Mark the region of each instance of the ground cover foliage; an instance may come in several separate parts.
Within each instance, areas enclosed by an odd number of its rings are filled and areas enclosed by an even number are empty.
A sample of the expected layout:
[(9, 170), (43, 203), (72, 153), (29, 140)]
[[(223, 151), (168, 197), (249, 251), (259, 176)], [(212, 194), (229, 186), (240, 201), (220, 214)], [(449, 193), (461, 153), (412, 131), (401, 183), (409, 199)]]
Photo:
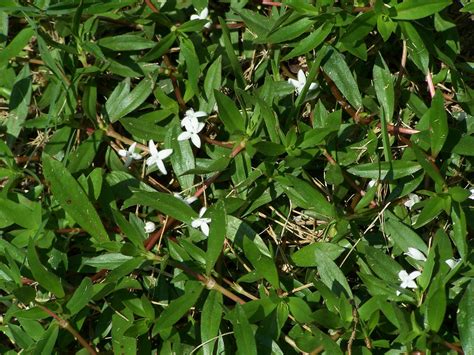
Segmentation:
[(277, 354), (474, 353), (474, 286), (472, 265), (474, 120), (472, 39), (474, 3), (462, 0), (288, 1), (104, 1), (4, 0), (0, 2), (0, 187), (0, 353), (78, 353)]

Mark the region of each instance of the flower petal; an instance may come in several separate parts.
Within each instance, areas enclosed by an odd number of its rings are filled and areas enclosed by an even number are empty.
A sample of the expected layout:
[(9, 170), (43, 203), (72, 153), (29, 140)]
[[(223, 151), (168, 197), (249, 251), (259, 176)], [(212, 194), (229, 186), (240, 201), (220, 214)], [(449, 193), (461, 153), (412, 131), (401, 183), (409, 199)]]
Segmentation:
[(203, 111), (198, 111), (194, 113), (194, 115), (196, 118), (203, 117), (207, 116), (207, 113)]
[(202, 207), (199, 212), (199, 218), (203, 217), (203, 216), (205, 213), (207, 209), (206, 207)]
[(167, 171), (164, 164), (162, 160), (158, 159), (156, 160), (156, 164), (158, 168), (163, 175), (167, 175)]
[(196, 219), (192, 220), (191, 225), (194, 228), (199, 228), (202, 223), (201, 219), (197, 218), (199, 219)]
[(206, 19), (209, 13), (208, 9), (206, 6), (200, 13), (199, 15), (200, 19)]
[(125, 149), (120, 149), (119, 151), (118, 149), (118, 154), (122, 157), (126, 157), (128, 155), (128, 151), (124, 150)]
[(170, 156), (172, 154), (173, 150), (174, 149), (164, 149), (159, 152), (158, 151), (158, 155), (159, 159), (163, 160)]
[(208, 224), (204, 223), (202, 223), (200, 227), (202, 232), (203, 232), (204, 235), (209, 236), (209, 228)]
[[(192, 143), (198, 148), (200, 148), (201, 144), (201, 140), (198, 134), (194, 133), (192, 133), (190, 138), (191, 138)], [(187, 131), (186, 133), (188, 133)]]
[(190, 16), (190, 20), (199, 20), (201, 19), (199, 15), (195, 14), (193, 14)]
[(187, 140), (191, 138), (192, 137), (192, 133), (187, 131), (186, 132), (182, 132), (182, 133), (178, 135), (177, 140), (180, 141)]
[(315, 90), (317, 87), (318, 89), (318, 84), (316, 83), (311, 83), (308, 89), (308, 91)]
[(409, 247), (408, 250), (408, 252), (404, 253), (406, 255), (418, 261), (425, 261), (427, 260), (425, 255), (419, 250), (415, 248)]
[(155, 144), (153, 140), (149, 140), (148, 146), (149, 148), (150, 153), (152, 156), (156, 156), (158, 153), (158, 151)]
[(290, 78), (289, 77), (288, 82), (296, 88), (300, 86), (300, 84), (297, 80)]
[(306, 78), (305, 74), (302, 69), (300, 69), (297, 74), (298, 81), (304, 85), (306, 82)]

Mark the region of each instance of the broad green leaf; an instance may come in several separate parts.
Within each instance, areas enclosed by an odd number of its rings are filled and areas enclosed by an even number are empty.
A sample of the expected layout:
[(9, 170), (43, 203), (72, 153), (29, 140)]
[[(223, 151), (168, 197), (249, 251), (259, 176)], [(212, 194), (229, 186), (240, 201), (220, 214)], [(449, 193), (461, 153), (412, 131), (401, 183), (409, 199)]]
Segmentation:
[(206, 274), (210, 275), (211, 272), (221, 253), (223, 248), (226, 235), (226, 229), (227, 223), (226, 216), (226, 212), (224, 203), (220, 200), (215, 206), (210, 213), (211, 223), (210, 227), (210, 231), (207, 243), (206, 260)]
[(474, 280), (471, 280), (466, 289), (459, 304), (457, 315), (457, 325), (460, 337), (462, 348), (465, 354), (469, 354), (474, 352)]
[(221, 293), (213, 290), (210, 290), (202, 309), (201, 318), (200, 331), (201, 329), (201, 341), (203, 345), (202, 349), (204, 355), (212, 355), (216, 340), (210, 341), (210, 340), (215, 338), (218, 334), (220, 326), (222, 316), (223, 304), (223, 297)]
[(254, 334), (251, 326), (247, 318), (247, 316), (241, 305), (236, 304), (233, 313), (232, 321), (234, 334), (236, 339), (237, 347), (239, 354), (252, 355), (257, 355), (257, 349)]
[(240, 10), (235, 10), (241, 17), (248, 29), (252, 32), (257, 35), (257, 38), (265, 38), (269, 30), (272, 26), (273, 22), (271, 18), (262, 15), (257, 12), (246, 9), (238, 9)]
[(443, 283), (440, 276), (437, 276), (433, 281), (430, 288), (425, 302), (426, 304), (426, 312), (425, 316), (429, 327), (433, 332), (438, 332), (443, 322), (446, 310), (447, 303), (446, 296), (446, 291)]
[(430, 136), (432, 158), (436, 158), (439, 153), (442, 149), (448, 135), (448, 122), (446, 112), (444, 106), (444, 100), (441, 91), (437, 90), (437, 91), (432, 101), (432, 105), (428, 112), (430, 125), (430, 130), (429, 128)]
[(114, 122), (135, 110), (148, 98), (152, 91), (154, 84), (154, 80), (145, 77), (130, 93), (130, 85), (128, 79), (126, 79), (118, 85), (116, 87), (107, 101), (105, 105), (110, 121)]
[(240, 113), (234, 101), (219, 91), (215, 90), (214, 92), (215, 98), (217, 102), (218, 107), (219, 117), (221, 119), (229, 133), (233, 134), (239, 131), (244, 133), (246, 124), (244, 117)]
[(439, 189), (446, 184), (438, 168), (432, 161), (430, 157), (416, 144), (413, 142), (411, 147), (415, 154), (416, 159), (423, 168), (426, 173), (431, 177)]
[(27, 45), (34, 33), (34, 30), (30, 27), (26, 27), (21, 30), (11, 41), (7, 46), (0, 51), (0, 68), (5, 67), (8, 63), (9, 60), (19, 54), (26, 45)]
[(61, 281), (59, 277), (51, 272), (44, 266), (42, 264), (37, 254), (35, 247), (35, 243), (33, 239), (30, 239), (28, 246), (28, 261), (30, 268), (31, 273), (32, 273), (35, 280), (43, 287), (47, 290), (55, 294), (59, 298), (63, 298), (65, 294)]
[(181, 190), (185, 191), (190, 196), (194, 191), (194, 174), (184, 174), (195, 168), (195, 163), (193, 151), (189, 140), (179, 141), (176, 139), (181, 132), (180, 125), (175, 123), (169, 127), (165, 140), (165, 146), (173, 149), (173, 153), (170, 157), (170, 161), (174, 172), (180, 184)]
[(220, 90), (222, 83), (222, 56), (219, 56), (209, 67), (207, 71), (206, 76), (204, 80), (204, 92), (206, 96), (206, 99), (204, 103), (204, 109), (207, 113), (214, 109), (214, 106), (216, 103), (214, 92), (214, 90)]
[(404, 224), (393, 217), (389, 215), (389, 217), (385, 221), (385, 230), (391, 237), (395, 245), (405, 252), (408, 252), (408, 248), (410, 247), (418, 249), (426, 255), (428, 252), (427, 246), (419, 236), (410, 228)]
[(153, 41), (138, 35), (128, 34), (122, 35), (116, 35), (109, 37), (104, 37), (98, 40), (97, 43), (99, 46), (115, 51), (133, 51), (147, 49), (152, 48), (157, 44)]
[(355, 109), (357, 110), (362, 108), (362, 97), (358, 88), (358, 85), (347, 64), (343, 55), (336, 50), (330, 46), (323, 61), (323, 67), (324, 71), (335, 84), (342, 94)]
[(132, 197), (125, 202), (124, 205), (126, 207), (134, 205), (142, 205), (152, 207), (161, 212), (180, 221), (190, 224), (193, 218), (197, 218), (197, 213), (187, 204), (183, 201), (170, 194), (158, 192), (139, 191), (135, 191)]
[(373, 11), (369, 11), (358, 16), (353, 20), (342, 37), (340, 41), (348, 51), (365, 61), (367, 58), (367, 50), (366, 45), (364, 40), (367, 36), (373, 29), (376, 24), (377, 20), (377, 14)]
[(50, 183), (53, 195), (58, 201), (63, 209), (83, 228), (97, 241), (102, 242), (107, 241), (109, 238), (95, 209), (78, 183), (72, 176), (62, 163), (54, 159), (47, 154), (43, 154), (42, 158), (43, 162), (44, 175)]
[(320, 242), (316, 242), (308, 245), (299, 250), (292, 255), (291, 258), (296, 265), (302, 267), (314, 267), (318, 265), (317, 256), (317, 252), (322, 252), (326, 254), (329, 259), (334, 260), (338, 258), (342, 253), (345, 249), (337, 244)]
[(380, 162), (361, 164), (352, 167), (347, 170), (354, 175), (366, 178), (384, 180), (382, 179), (394, 180), (402, 178), (413, 174), (421, 169), (421, 165), (416, 162), (410, 161), (397, 160), (390, 162)]
[(426, 75), (428, 71), (429, 59), (429, 54), (424, 43), (422, 38), (416, 29), (415, 26), (408, 22), (399, 22), (407, 46), (408, 58), (412, 60), (419, 69)]
[(176, 39), (176, 37), (175, 33), (171, 32), (164, 37), (160, 39), (158, 43), (139, 60), (141, 62), (150, 62), (155, 60), (159, 58), (164, 55), (173, 44)]
[(200, 90), (198, 86), (198, 82), (200, 74), (200, 69), (199, 60), (194, 47), (193, 43), (189, 38), (184, 37), (180, 39), (180, 44), (181, 52), (183, 56), (186, 63), (186, 70), (190, 85), (195, 95), (200, 95)]
[(11, 223), (15, 223), (24, 228), (34, 230), (38, 229), (41, 224), (41, 209), (34, 209), (21, 203), (17, 203), (13, 201), (0, 197), (0, 212), (3, 217)]
[(80, 171), (90, 167), (97, 153), (102, 142), (103, 132), (102, 130), (95, 130), (93, 134), (89, 137), (82, 143), (79, 146), (73, 153), (69, 155), (69, 161), (67, 165), (67, 168), (70, 173), (73, 174)]
[(69, 300), (66, 306), (69, 311), (69, 314), (72, 316), (76, 314), (87, 305), (92, 298), (93, 297), (92, 282), (90, 278), (86, 277), (82, 281), (72, 296)]
[(17, 76), (13, 85), (8, 107), (9, 112), (6, 124), (8, 136), (7, 140), (10, 146), (13, 144), (15, 138), (17, 138), (27, 117), (32, 94), (32, 80), (29, 66), (26, 64)]
[(468, 254), (467, 237), (467, 226), (466, 215), (463, 210), (459, 202), (452, 202), (451, 216), (453, 224), (453, 232), (451, 237), (458, 251), (461, 258), (465, 258)]
[(295, 318), (297, 322), (304, 323), (310, 323), (314, 321), (314, 319), (312, 316), (312, 310), (304, 300), (300, 298), (296, 297), (288, 297), (288, 304), (290, 312)]
[(305, 32), (314, 24), (314, 20), (304, 17), (296, 21), (287, 25), (280, 27), (274, 31), (267, 37), (265, 41), (269, 43), (278, 43), (288, 41), (296, 38), (301, 35)]
[(275, 262), (273, 258), (268, 256), (261, 253), (257, 247), (250, 238), (244, 236), (243, 243), (243, 247), (246, 257), (256, 269), (258, 274), (270, 282), (274, 288), (279, 289), (279, 278), (278, 273)]
[(321, 27), (320, 25), (316, 30), (311, 32), (308, 36), (297, 42), (294, 48), (286, 55), (281, 60), (287, 60), (295, 57), (309, 52), (323, 43), (326, 38), (331, 32), (333, 28), (334, 24), (330, 22), (324, 22)]
[(52, 354), (58, 337), (59, 331), (59, 324), (55, 322), (52, 322), (46, 331), (36, 344), (34, 353), (35, 355), (46, 354)]
[(441, 212), (444, 208), (445, 202), (445, 198), (438, 196), (434, 196), (427, 200), (413, 227), (413, 228), (417, 229), (427, 224), (437, 217)]
[(82, 264), (94, 267), (98, 269), (104, 269), (111, 270), (115, 269), (119, 267), (128, 261), (132, 260), (133, 257), (119, 253), (107, 253), (95, 257), (87, 258), (83, 258)]
[(230, 37), (230, 32), (227, 26), (225, 21), (219, 16), (219, 22), (222, 28), (222, 37), (224, 44), (224, 48), (233, 70), (233, 74), (236, 76), (237, 86), (243, 89), (245, 86), (245, 80), (243, 74), (242, 68), (238, 60), (233, 47)]
[(376, 60), (373, 70), (374, 86), (377, 98), (383, 110), (382, 113), (384, 116), (386, 122), (391, 122), (393, 116), (394, 110), (395, 98), (393, 82), (392, 76), (382, 56), (380, 54)]
[(396, 14), (393, 18), (399, 20), (414, 20), (423, 18), (434, 14), (439, 12), (453, 3), (449, 0), (432, 0), (428, 1), (424, 0), (404, 0), (403, 2), (394, 6)]
[(155, 322), (155, 325), (153, 329), (154, 334), (162, 332), (173, 325), (188, 312), (198, 299), (203, 289), (203, 285), (201, 283), (192, 281), (188, 281), (185, 291), (183, 295), (176, 299), (171, 301), (169, 305), (163, 311)]
[(315, 250), (318, 271), (322, 282), (334, 293), (339, 296), (344, 295), (347, 297), (351, 298), (353, 297), (351, 289), (347, 281), (346, 277), (340, 269), (323, 251), (319, 250)]

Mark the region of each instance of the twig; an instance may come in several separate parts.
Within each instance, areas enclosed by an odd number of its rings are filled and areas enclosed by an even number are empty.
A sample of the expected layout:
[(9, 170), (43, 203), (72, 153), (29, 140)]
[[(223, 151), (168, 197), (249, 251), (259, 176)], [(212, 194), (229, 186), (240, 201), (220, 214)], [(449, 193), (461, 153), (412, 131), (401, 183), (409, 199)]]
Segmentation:
[(186, 109), (186, 105), (184, 101), (176, 78), (173, 73), (176, 71), (176, 68), (172, 65), (170, 60), (168, 56), (166, 55), (167, 54), (163, 55), (163, 61), (170, 71), (169, 77), (171, 79), (175, 94), (177, 100), (181, 110), (183, 111)]
[(435, 95), (435, 88), (433, 82), (432, 75), (430, 71), (428, 71), (428, 73), (426, 75), (426, 79), (431, 98), (433, 98)]
[(152, 12), (157, 13), (159, 13), (159, 11), (151, 1), (152, 0), (145, 0), (146, 5), (150, 8)]

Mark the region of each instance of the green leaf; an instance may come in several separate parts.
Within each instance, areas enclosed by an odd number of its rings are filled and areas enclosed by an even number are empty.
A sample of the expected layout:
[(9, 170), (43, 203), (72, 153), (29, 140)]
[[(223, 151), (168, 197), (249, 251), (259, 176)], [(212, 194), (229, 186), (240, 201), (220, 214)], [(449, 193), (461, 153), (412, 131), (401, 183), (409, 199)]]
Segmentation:
[(173, 44), (176, 39), (176, 34), (172, 32), (168, 34), (165, 37), (161, 38), (159, 42), (138, 61), (142, 62), (151, 62), (159, 58), (164, 55)]
[(318, 265), (317, 256), (318, 252), (321, 252), (327, 255), (327, 257), (333, 260), (337, 259), (342, 253), (345, 249), (337, 244), (329, 243), (320, 242), (316, 243), (313, 243), (306, 246), (294, 253), (291, 258), (296, 265), (302, 267), (314, 267)]
[(411, 161), (396, 160), (391, 162), (380, 162), (361, 164), (351, 167), (347, 171), (354, 175), (366, 178), (383, 180), (384, 179), (394, 180), (402, 178), (413, 174), (421, 169), (421, 167), (418, 163)]
[(415, 27), (411, 23), (405, 22), (400, 22), (399, 24), (402, 30), (403, 36), (405, 38), (407, 46), (408, 58), (412, 60), (419, 69), (426, 75), (428, 72), (429, 58), (429, 54), (424, 43), (422, 38), (419, 34)]
[(446, 296), (446, 291), (440, 276), (437, 276), (433, 281), (427, 295), (426, 304), (426, 320), (430, 329), (434, 332), (438, 332), (443, 322), (446, 310), (447, 303)]
[(413, 227), (413, 228), (417, 229), (427, 224), (437, 217), (441, 212), (444, 208), (445, 202), (445, 198), (438, 196), (434, 196), (427, 200)]
[(116, 35), (109, 37), (104, 37), (98, 40), (97, 43), (99, 46), (115, 51), (133, 51), (146, 49), (153, 48), (156, 44), (154, 41), (146, 39), (141, 36), (130, 34), (126, 34), (122, 35)]
[(170, 161), (174, 172), (178, 180), (182, 190), (187, 192), (188, 195), (193, 193), (194, 189), (194, 174), (184, 174), (195, 168), (195, 158), (189, 140), (180, 141), (176, 140), (181, 131), (179, 123), (174, 123), (168, 128), (165, 140), (165, 146), (173, 149), (173, 153), (170, 157)]
[(21, 30), (11, 41), (7, 46), (0, 51), (0, 69), (7, 65), (9, 60), (19, 54), (28, 43), (35, 32), (31, 27), (26, 27)]
[(392, 76), (382, 56), (380, 54), (376, 60), (373, 70), (374, 86), (377, 98), (383, 110), (383, 114), (387, 122), (391, 122), (393, 116), (394, 110), (395, 98), (393, 82)]
[(226, 229), (227, 223), (225, 206), (223, 202), (221, 201), (215, 205), (210, 213), (211, 223), (210, 227), (210, 231), (207, 243), (206, 260), (206, 274), (210, 275), (211, 272), (221, 253), (223, 248), (226, 235)]
[(449, 0), (432, 0), (428, 1), (424, 0), (404, 0), (403, 2), (394, 6), (396, 13), (392, 18), (399, 20), (414, 20), (423, 18), (434, 14), (439, 12), (453, 3)]
[(465, 354), (469, 354), (474, 352), (474, 280), (471, 280), (465, 291), (459, 304), (457, 315), (457, 324), (459, 332), (462, 348)]
[(246, 314), (241, 305), (237, 304), (233, 312), (233, 316), (231, 320), (233, 325), (233, 329), (237, 344), (238, 354), (254, 355), (258, 355), (254, 334), (246, 315)]
[(377, 15), (374, 11), (370, 11), (360, 15), (353, 19), (342, 37), (340, 41), (348, 51), (365, 61), (367, 58), (367, 50), (366, 45), (364, 40), (367, 36), (373, 29), (376, 24), (377, 20)]
[(324, 22), (323, 24), (314, 31), (313, 31), (307, 36), (301, 40), (297, 42), (296, 46), (286, 55), (281, 59), (284, 61), (298, 56), (309, 52), (317, 47), (324, 42), (326, 38), (331, 32), (333, 28), (334, 24), (330, 22)]
[(79, 146), (73, 153), (69, 155), (69, 160), (67, 168), (71, 174), (75, 173), (90, 167), (97, 153), (102, 142), (103, 132), (102, 130), (95, 130), (93, 134), (91, 135), (82, 143)]
[(437, 90), (435, 95), (433, 98), (431, 107), (427, 113), (429, 116), (430, 130), (429, 128), (430, 136), (432, 158), (436, 158), (439, 153), (442, 149), (445, 142), (448, 136), (448, 124), (446, 112), (444, 106), (444, 101), (441, 90)]
[(60, 278), (51, 272), (43, 266), (36, 252), (34, 239), (30, 239), (28, 246), (28, 261), (30, 268), (30, 270), (35, 280), (43, 287), (47, 290), (55, 294), (59, 298), (63, 298), (65, 294)]
[(132, 197), (124, 202), (124, 208), (134, 205), (140, 205), (149, 206), (169, 216), (186, 223), (190, 224), (193, 218), (197, 218), (197, 213), (187, 204), (183, 201), (169, 194), (158, 192), (139, 191), (135, 191)]
[(453, 232), (451, 237), (458, 250), (460, 256), (464, 259), (468, 255), (467, 236), (467, 225), (466, 216), (459, 202), (452, 202), (451, 216), (453, 224)]
[(111, 122), (114, 122), (135, 110), (148, 98), (152, 91), (154, 84), (154, 80), (145, 77), (130, 93), (130, 84), (128, 78), (123, 81), (115, 88), (105, 105), (108, 116)]
[(36, 345), (34, 355), (44, 354), (52, 354), (58, 337), (59, 331), (59, 326), (57, 322), (52, 322), (48, 328)]
[(346, 279), (346, 277), (340, 269), (323, 251), (319, 250), (315, 250), (316, 257), (318, 268), (319, 275), (323, 283), (334, 293), (338, 296), (344, 295), (351, 298), (353, 297), (351, 289)]
[(228, 97), (215, 89), (214, 93), (217, 103), (218, 107), (219, 117), (222, 121), (228, 132), (232, 134), (239, 131), (244, 133), (246, 124), (244, 117), (240, 113), (233, 100)]
[(155, 325), (153, 329), (153, 334), (160, 333), (164, 331), (173, 325), (188, 312), (198, 299), (203, 289), (203, 285), (199, 282), (189, 281), (186, 285), (185, 291), (183, 295), (176, 299), (171, 301), (165, 310), (163, 311), (155, 322)]
[(243, 240), (243, 246), (244, 252), (246, 257), (255, 268), (258, 274), (270, 282), (274, 288), (280, 289), (278, 272), (275, 263), (274, 259), (260, 252), (260, 251), (251, 239), (245, 236)]
[(77, 288), (72, 296), (69, 300), (66, 306), (69, 311), (69, 314), (72, 316), (76, 314), (86, 306), (92, 298), (93, 296), (92, 282), (91, 279), (86, 277), (82, 281), (78, 288)]
[(314, 20), (304, 17), (299, 19), (294, 22), (284, 26), (279, 27), (268, 36), (265, 40), (265, 42), (272, 43), (278, 43), (288, 41), (296, 38), (301, 35), (305, 32), (314, 24)]
[(13, 143), (15, 138), (17, 138), (27, 117), (32, 94), (32, 80), (29, 67), (26, 63), (14, 81), (8, 107), (9, 111), (7, 123), (6, 124), (8, 136), (7, 140), (10, 147)]
[(416, 144), (414, 142), (411, 147), (415, 154), (417, 160), (423, 168), (426, 173), (431, 177), (439, 189), (446, 184), (438, 168), (432, 161), (428, 155)]
[(362, 108), (362, 97), (358, 88), (358, 85), (347, 64), (342, 54), (332, 47), (328, 47), (328, 51), (323, 62), (323, 67), (324, 71), (335, 84), (342, 94), (355, 109), (357, 110)]
[(219, 56), (209, 67), (207, 71), (206, 76), (204, 80), (204, 91), (206, 98), (203, 110), (209, 112), (213, 109), (216, 102), (214, 92), (214, 90), (220, 90), (222, 83), (222, 56)]
[(195, 50), (194, 46), (191, 40), (184, 37), (180, 39), (180, 44), (181, 52), (183, 56), (186, 63), (186, 70), (191, 87), (195, 95), (199, 95), (200, 91), (198, 86), (198, 82), (200, 74), (200, 67), (198, 57)]
[(426, 255), (428, 253), (428, 249), (426, 245), (420, 237), (410, 228), (389, 214), (389, 218), (386, 219), (385, 224), (386, 231), (391, 237), (395, 245), (405, 252), (408, 252), (408, 248), (411, 247), (418, 249)]
[(245, 80), (243, 74), (242, 68), (238, 60), (233, 47), (230, 37), (230, 32), (225, 21), (219, 16), (219, 22), (222, 28), (222, 37), (224, 44), (224, 48), (233, 70), (233, 74), (236, 76), (237, 86), (243, 89), (245, 86)]
[(51, 189), (54, 196), (58, 201), (63, 209), (83, 228), (97, 241), (102, 242), (110, 240), (95, 209), (78, 183), (63, 165), (63, 164), (44, 153), (42, 157), (43, 163), (44, 175), (51, 185)]
[[(202, 349), (204, 355), (212, 355), (219, 329), (222, 317), (223, 301), (223, 297), (221, 293), (213, 290), (210, 290), (202, 309), (200, 329), (201, 331), (201, 343), (203, 344)], [(215, 340), (210, 341), (211, 339)]]

